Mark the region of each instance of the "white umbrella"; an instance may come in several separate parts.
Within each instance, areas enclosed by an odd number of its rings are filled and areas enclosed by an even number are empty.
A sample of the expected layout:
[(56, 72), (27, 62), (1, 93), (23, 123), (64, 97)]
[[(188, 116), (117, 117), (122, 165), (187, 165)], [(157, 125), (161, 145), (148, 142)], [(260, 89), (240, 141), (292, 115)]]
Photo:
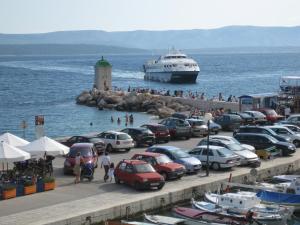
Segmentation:
[(1, 135), (0, 136), (0, 141), (2, 141), (8, 143), (9, 145), (17, 147), (22, 146), (29, 144), (29, 142), (25, 140), (10, 133), (5, 133)]
[(30, 159), (30, 154), (19, 149), (6, 143), (2, 141), (0, 143), (0, 162), (5, 163), (23, 161), (29, 159)]
[(33, 155), (40, 155), (45, 153), (48, 155), (63, 155), (68, 153), (69, 151), (69, 147), (66, 146), (61, 144), (58, 142), (45, 136), (44, 136), (26, 145), (21, 147), (21, 149)]

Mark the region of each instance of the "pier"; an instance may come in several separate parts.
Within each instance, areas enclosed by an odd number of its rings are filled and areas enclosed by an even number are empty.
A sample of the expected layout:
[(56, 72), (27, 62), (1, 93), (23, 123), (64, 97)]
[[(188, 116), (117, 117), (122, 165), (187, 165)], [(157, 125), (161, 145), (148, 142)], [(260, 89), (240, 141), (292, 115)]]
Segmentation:
[[(85, 182), (76, 185), (72, 184), (73, 177), (57, 177), (58, 187), (55, 191), (27, 196), (0, 202), (0, 224), (6, 225), (31, 224), (66, 224), (70, 225), (91, 224), (100, 222), (111, 219), (117, 219), (128, 216), (132, 216), (143, 212), (177, 204), (188, 200), (192, 197), (203, 195), (207, 191), (215, 191), (220, 187), (221, 183), (227, 181), (231, 172), (232, 174), (232, 181), (238, 183), (252, 179), (249, 173), (252, 168), (246, 167), (238, 167), (230, 171), (211, 171), (210, 176), (205, 178), (204, 172), (196, 175), (189, 175), (184, 177), (180, 180), (172, 181), (168, 181), (163, 189), (159, 191), (145, 191), (141, 192), (137, 191), (132, 188), (122, 184), (118, 185), (114, 183), (104, 183), (102, 179), (103, 174), (102, 170), (97, 169), (95, 179), (92, 183)], [(298, 150), (293, 156), (276, 158), (268, 161), (263, 161), (261, 167), (257, 168), (258, 172), (257, 179), (260, 180), (271, 176), (295, 171), (300, 169), (300, 151)], [(185, 141), (172, 141), (167, 145), (172, 145), (180, 147), (192, 148), (199, 142), (199, 138), (195, 138)], [(127, 153), (111, 154), (112, 160), (115, 162), (124, 158), (130, 158), (133, 154), (144, 151), (144, 148), (137, 148)], [(56, 173), (60, 172), (63, 165), (63, 158), (58, 158), (54, 165)], [(223, 133), (227, 136), (231, 133)]]

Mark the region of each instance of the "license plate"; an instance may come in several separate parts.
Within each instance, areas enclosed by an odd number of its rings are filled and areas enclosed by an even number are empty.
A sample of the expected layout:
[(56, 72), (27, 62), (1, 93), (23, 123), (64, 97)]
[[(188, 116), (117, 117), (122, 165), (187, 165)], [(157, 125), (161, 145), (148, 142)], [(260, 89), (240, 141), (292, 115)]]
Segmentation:
[(151, 186), (158, 186), (160, 184), (158, 183), (151, 183)]

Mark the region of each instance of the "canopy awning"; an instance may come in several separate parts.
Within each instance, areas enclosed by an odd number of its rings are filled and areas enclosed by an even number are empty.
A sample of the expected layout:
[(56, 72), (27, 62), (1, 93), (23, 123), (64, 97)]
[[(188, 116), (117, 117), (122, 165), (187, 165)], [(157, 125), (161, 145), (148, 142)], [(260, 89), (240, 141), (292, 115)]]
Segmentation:
[(44, 136), (26, 145), (21, 147), (21, 149), (31, 154), (32, 155), (40, 155), (45, 153), (49, 155), (64, 155), (68, 153), (69, 151), (69, 147), (65, 146), (54, 140), (45, 136)]
[(0, 142), (2, 141), (9, 144), (9, 145), (17, 147), (22, 146), (29, 144), (29, 142), (21, 138), (10, 133), (5, 133), (1, 135), (0, 136)]
[(30, 159), (30, 154), (26, 152), (8, 144), (5, 142), (1, 141), (0, 144), (0, 162), (5, 163), (15, 162), (22, 161), (29, 159)]

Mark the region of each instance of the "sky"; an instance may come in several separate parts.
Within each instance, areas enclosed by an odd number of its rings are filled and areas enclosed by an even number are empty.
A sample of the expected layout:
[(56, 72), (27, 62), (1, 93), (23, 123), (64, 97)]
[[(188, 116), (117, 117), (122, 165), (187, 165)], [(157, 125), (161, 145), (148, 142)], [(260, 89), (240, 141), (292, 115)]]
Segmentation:
[(209, 29), (232, 25), (280, 26), (295, 26), (300, 25), (300, 0), (0, 0), (0, 33), (42, 33), (54, 31), (73, 30), (95, 30), (118, 31), (141, 30), (154, 30)]

